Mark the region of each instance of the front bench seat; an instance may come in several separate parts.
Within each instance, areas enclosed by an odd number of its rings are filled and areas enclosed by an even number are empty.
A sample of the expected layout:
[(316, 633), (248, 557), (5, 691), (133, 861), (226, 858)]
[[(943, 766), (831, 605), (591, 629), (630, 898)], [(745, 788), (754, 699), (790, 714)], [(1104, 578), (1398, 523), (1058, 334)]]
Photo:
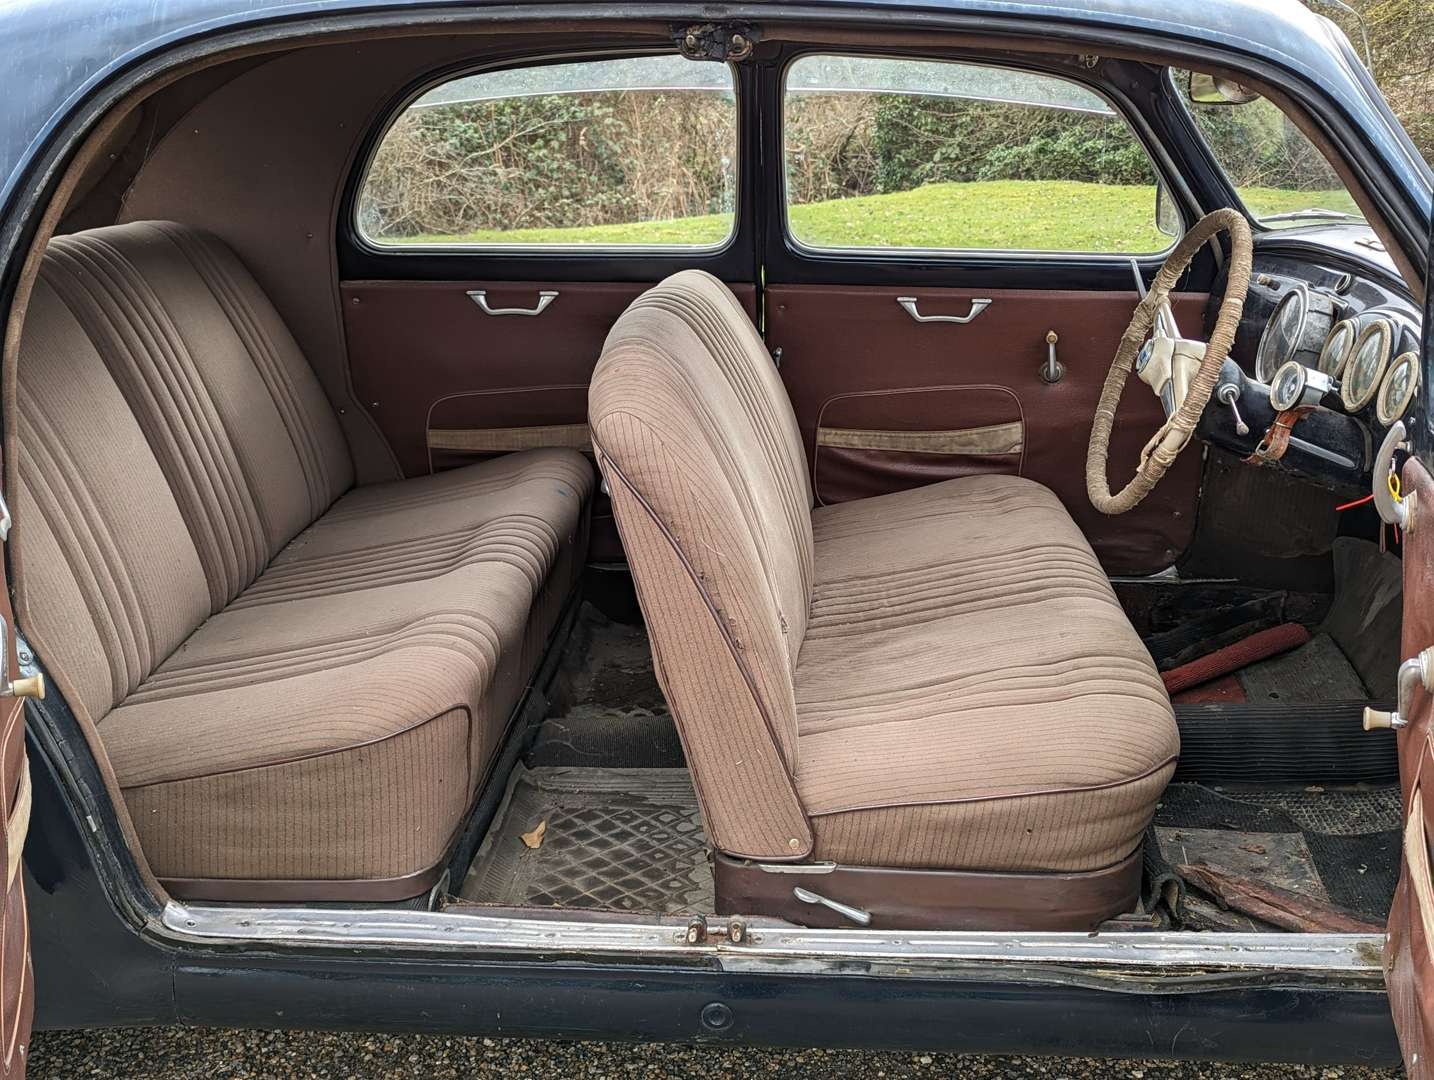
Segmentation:
[(1173, 712), (1156, 670), (1083, 536), (1050, 490), (1020, 477), (982, 476), (815, 510), (795, 418), (778, 375), (755, 330), (728, 291), (706, 273), (678, 273), (637, 300), (614, 326), (592, 381), (589, 419), (652, 639), (656, 669), (679, 728), (716, 856), (720, 911), (775, 915), (810, 925), (852, 925), (833, 909), (797, 900), (797, 886), (869, 912), (874, 926), (986, 929), (1087, 929), (1136, 905), (1142, 839), (1179, 752)]
[(26, 319), (18, 373), (18, 476), (14, 541), (19, 623), (122, 789), (142, 850), (161, 881), (178, 897), (262, 902), (392, 900), (419, 895), (434, 884), (582, 568), (593, 470), (586, 458), (570, 450), (533, 450), (430, 477), (359, 487), (336, 417), (283, 321), (237, 258), (213, 236), (171, 223), (144, 222), (56, 238), (47, 250)]

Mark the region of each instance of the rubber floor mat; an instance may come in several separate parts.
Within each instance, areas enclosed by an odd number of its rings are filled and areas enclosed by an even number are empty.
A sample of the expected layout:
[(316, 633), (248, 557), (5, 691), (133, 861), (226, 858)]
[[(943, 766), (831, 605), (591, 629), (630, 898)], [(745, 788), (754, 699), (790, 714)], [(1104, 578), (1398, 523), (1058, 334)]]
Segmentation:
[(584, 603), (565, 654), (564, 666), (550, 698), (550, 712), (540, 727), (526, 761), (531, 767), (632, 768), (683, 768), (686, 759), (655, 675), (647, 636), (642, 628), (609, 620), (591, 604)]
[(706, 913), (714, 909), (713, 885), (705, 835), (689, 773), (684, 769), (650, 768), (614, 769), (552, 767), (517, 769), (506, 798), (458, 893), (466, 901), (520, 907), (566, 907), (655, 914)]
[(1370, 919), (1382, 920), (1388, 913), (1400, 868), (1399, 792), (1397, 787), (1241, 791), (1213, 789), (1195, 784), (1172, 784), (1167, 788), (1156, 811), (1154, 825), (1164, 859), (1172, 864), (1207, 861), (1285, 888), (1303, 891)]

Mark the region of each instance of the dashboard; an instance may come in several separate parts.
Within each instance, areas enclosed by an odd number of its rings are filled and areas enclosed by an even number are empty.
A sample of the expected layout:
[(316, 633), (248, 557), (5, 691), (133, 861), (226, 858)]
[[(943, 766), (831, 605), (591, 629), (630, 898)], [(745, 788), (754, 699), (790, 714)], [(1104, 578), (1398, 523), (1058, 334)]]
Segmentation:
[(1336, 489), (1366, 487), (1374, 452), (1391, 426), (1408, 415), (1421, 390), (1420, 315), (1394, 275), (1348, 258), (1345, 252), (1312, 243), (1300, 244), (1281, 237), (1257, 244), (1250, 285), (1236, 339), (1217, 394), (1202, 419), (1200, 436), (1241, 455), (1251, 455), (1275, 417), (1299, 409), (1285, 456), (1273, 464)]

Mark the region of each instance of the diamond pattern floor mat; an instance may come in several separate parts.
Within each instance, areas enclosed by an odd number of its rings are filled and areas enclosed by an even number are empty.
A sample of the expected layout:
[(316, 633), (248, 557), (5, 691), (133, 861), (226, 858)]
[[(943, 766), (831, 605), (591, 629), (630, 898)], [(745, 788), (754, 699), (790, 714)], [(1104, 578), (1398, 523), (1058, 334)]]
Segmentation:
[(459, 891), (462, 900), (505, 906), (579, 908), (655, 914), (706, 913), (713, 909), (713, 884), (696, 797), (687, 770), (666, 768), (606, 769), (564, 767), (518, 768), (506, 798)]

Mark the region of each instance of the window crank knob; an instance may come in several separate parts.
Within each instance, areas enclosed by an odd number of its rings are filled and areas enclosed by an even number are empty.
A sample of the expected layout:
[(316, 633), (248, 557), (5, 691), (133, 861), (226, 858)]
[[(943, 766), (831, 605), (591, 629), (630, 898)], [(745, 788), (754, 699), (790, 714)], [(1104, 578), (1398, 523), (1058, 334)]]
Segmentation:
[(45, 699), (45, 679), (41, 673), (11, 681), (5, 684), (0, 696), (38, 699)]
[(1057, 352), (1058, 334), (1053, 329), (1048, 331), (1045, 337), (1048, 353), (1046, 361), (1039, 370), (1040, 377), (1048, 384), (1055, 384), (1063, 378), (1065, 371), (1065, 366), (1059, 361)]
[(1378, 710), (1367, 707), (1363, 710), (1362, 726), (1365, 731), (1386, 730), (1399, 730), (1408, 725), (1415, 686), (1420, 685), (1427, 691), (1434, 691), (1434, 647), (1429, 647), (1400, 665), (1397, 677), (1397, 708), (1393, 711)]
[(1362, 726), (1364, 731), (1387, 730), (1395, 730), (1403, 728), (1408, 722), (1396, 711), (1377, 710), (1366, 706), (1363, 711)]

